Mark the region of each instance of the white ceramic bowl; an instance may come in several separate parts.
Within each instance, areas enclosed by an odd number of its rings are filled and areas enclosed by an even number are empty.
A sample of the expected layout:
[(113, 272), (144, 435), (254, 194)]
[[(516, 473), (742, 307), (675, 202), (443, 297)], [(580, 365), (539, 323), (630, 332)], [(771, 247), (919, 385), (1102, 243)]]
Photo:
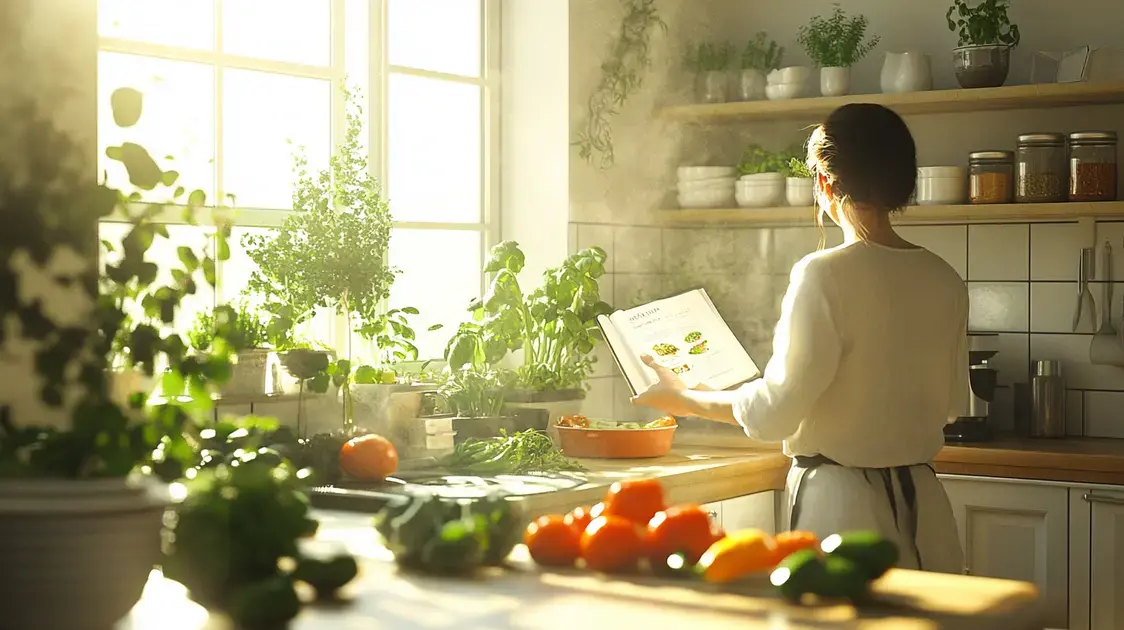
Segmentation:
[(770, 185), (783, 187), (785, 177), (780, 173), (770, 172), (764, 173), (742, 175), (738, 182), (738, 186), (747, 185)]
[(730, 177), (681, 181), (677, 183), (677, 188), (680, 193), (719, 188), (732, 190), (736, 178)]
[(948, 166), (939, 166), (935, 167), (918, 167), (918, 175), (916, 183), (916, 201), (918, 205), (954, 205), (966, 203), (968, 190), (966, 170), (962, 167)]
[(796, 207), (810, 207), (814, 205), (814, 181), (810, 178), (800, 178), (788, 177), (786, 180), (785, 194), (788, 205)]
[(812, 74), (812, 68), (805, 66), (791, 66), (771, 71), (767, 76), (767, 85), (782, 84), (805, 84)]
[(766, 97), (770, 100), (789, 100), (802, 97), (805, 93), (807, 86), (803, 83), (784, 83), (766, 86)]
[(743, 180), (738, 182), (735, 192), (735, 199), (740, 207), (768, 207), (780, 205), (785, 195), (785, 184), (784, 177), (761, 181)]
[(731, 187), (724, 189), (713, 189), (702, 191), (696, 191), (688, 193), (680, 193), (677, 198), (680, 208), (688, 209), (695, 208), (713, 208), (729, 206), (734, 193)]
[(732, 177), (736, 175), (736, 167), (698, 166), (680, 166), (677, 170), (677, 177), (680, 182), (698, 180)]

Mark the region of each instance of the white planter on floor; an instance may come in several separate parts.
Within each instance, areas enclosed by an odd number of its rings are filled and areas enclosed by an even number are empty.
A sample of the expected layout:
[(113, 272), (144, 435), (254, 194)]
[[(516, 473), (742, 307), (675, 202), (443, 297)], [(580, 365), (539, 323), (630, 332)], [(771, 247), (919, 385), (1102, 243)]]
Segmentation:
[(846, 67), (825, 67), (820, 69), (820, 88), (822, 96), (841, 96), (849, 94), (850, 82), (850, 68)]
[(166, 503), (161, 486), (150, 481), (127, 481), (121, 478), (81, 480), (23, 479), (0, 480), (0, 585), (0, 622), (5, 630), (103, 630), (111, 628), (133, 608), (160, 557), (160, 531)]

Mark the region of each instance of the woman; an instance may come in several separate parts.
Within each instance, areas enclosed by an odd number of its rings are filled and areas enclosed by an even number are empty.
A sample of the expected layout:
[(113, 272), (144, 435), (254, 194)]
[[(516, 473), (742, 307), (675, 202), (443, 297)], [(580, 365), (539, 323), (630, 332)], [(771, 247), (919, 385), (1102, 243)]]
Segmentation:
[(805, 256), (793, 269), (774, 340), (773, 355), (760, 378), (734, 391), (700, 391), (687, 389), (676, 375), (647, 355), (643, 361), (657, 373), (659, 381), (633, 401), (679, 416), (697, 416), (740, 425), (751, 438), (771, 442), (784, 441), (784, 452), (795, 460), (785, 483), (790, 529), (811, 530), (820, 536), (847, 530), (876, 530), (899, 544), (901, 567), (963, 573), (963, 555), (948, 498), (929, 463), (943, 446), (943, 427), (966, 409), (968, 398), (966, 333), (968, 301), (965, 285), (952, 268), (936, 255), (903, 239), (893, 229), (889, 215), (908, 204), (916, 183), (915, 143), (903, 120), (889, 109), (871, 104), (853, 104), (836, 109), (808, 140), (808, 162), (814, 171), (818, 207), (843, 229), (844, 244)]

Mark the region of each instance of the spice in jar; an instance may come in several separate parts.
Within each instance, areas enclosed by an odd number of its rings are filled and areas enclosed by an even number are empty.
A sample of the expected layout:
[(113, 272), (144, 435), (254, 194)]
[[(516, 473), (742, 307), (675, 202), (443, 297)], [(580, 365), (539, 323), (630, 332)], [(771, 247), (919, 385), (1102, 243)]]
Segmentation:
[(1117, 136), (1115, 132), (1078, 132), (1070, 134), (1069, 179), (1069, 200), (1089, 202), (1114, 201), (1117, 196)]
[(1065, 201), (1067, 196), (1066, 136), (1059, 133), (1029, 133), (1018, 136), (1015, 170), (1015, 201), (1021, 203), (1040, 203)]
[(980, 151), (969, 154), (969, 196), (971, 204), (992, 204), (1011, 203), (1013, 195), (1014, 154), (1008, 151)]

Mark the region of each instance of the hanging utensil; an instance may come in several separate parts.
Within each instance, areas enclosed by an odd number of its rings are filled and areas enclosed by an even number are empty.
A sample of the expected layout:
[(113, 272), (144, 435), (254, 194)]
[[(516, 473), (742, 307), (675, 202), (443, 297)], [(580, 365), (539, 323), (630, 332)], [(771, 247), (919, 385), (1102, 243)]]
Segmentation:
[(1104, 279), (1103, 288), (1101, 314), (1101, 325), (1094, 335), (1090, 343), (1090, 362), (1094, 364), (1111, 365), (1124, 365), (1124, 348), (1117, 337), (1117, 333), (1111, 321), (1112, 315), (1113, 274), (1112, 261), (1112, 245), (1106, 241), (1104, 245), (1102, 274)]
[(1089, 279), (1092, 272), (1094, 256), (1094, 248), (1082, 248), (1079, 262), (1079, 273), (1077, 301), (1072, 326), (1073, 332), (1090, 333), (1095, 332), (1095, 304), (1089, 288)]

